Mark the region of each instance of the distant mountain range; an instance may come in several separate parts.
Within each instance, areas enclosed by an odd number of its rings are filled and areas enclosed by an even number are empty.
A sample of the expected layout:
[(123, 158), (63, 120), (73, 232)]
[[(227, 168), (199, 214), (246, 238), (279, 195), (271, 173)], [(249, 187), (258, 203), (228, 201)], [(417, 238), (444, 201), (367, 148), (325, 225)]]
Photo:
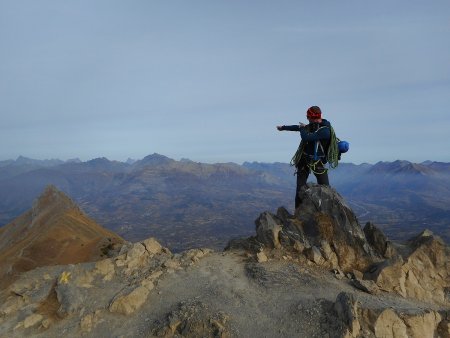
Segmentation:
[[(96, 221), (131, 241), (141, 240), (156, 234), (163, 244), (176, 251), (198, 246), (223, 247), (230, 238), (250, 235), (254, 230), (254, 220), (262, 210), (275, 210), (280, 205), (292, 210), (295, 187), (294, 169), (286, 163), (269, 163), (247, 162), (242, 165), (231, 163), (203, 164), (184, 159), (179, 162), (157, 153), (138, 160), (129, 160), (122, 162), (99, 158), (84, 162), (77, 159), (68, 161), (54, 160), (39, 161), (20, 157), (16, 160), (0, 161), (0, 225), (4, 225), (23, 213), (48, 184), (52, 184), (68, 194)], [(347, 199), (363, 224), (369, 220), (375, 222), (393, 239), (401, 239), (427, 227), (450, 243), (450, 163), (428, 161), (418, 164), (405, 161), (360, 164), (340, 163), (337, 169), (330, 172), (330, 183)]]

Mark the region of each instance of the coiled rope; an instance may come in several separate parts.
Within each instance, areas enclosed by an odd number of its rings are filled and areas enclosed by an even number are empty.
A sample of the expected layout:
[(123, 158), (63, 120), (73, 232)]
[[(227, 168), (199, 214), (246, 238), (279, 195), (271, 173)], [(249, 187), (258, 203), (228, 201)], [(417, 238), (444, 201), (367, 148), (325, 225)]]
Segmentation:
[(304, 143), (305, 142), (301, 141), (299, 146), (296, 152), (292, 158), (290, 162), (290, 165), (293, 166), (297, 166), (299, 163), (303, 154)]
[(340, 155), (338, 146), (338, 142), (341, 141), (337, 137), (332, 126), (330, 126), (330, 143), (327, 154), (327, 158), (329, 165), (330, 168), (334, 169), (338, 166), (338, 162), (340, 158)]

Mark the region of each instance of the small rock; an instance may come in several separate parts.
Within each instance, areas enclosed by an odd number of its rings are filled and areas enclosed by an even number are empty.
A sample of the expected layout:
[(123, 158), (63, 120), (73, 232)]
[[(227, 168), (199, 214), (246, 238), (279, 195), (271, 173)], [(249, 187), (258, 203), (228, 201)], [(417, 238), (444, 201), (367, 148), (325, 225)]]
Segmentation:
[(102, 310), (97, 310), (93, 313), (91, 313), (84, 316), (80, 321), (80, 328), (82, 332), (87, 333), (85, 332), (90, 332), (96, 325), (104, 321), (101, 317), (101, 314)]
[(25, 329), (33, 326), (39, 323), (43, 320), (43, 316), (39, 314), (33, 314), (29, 316), (23, 321), (23, 326)]
[(273, 215), (268, 212), (263, 212), (258, 218), (255, 222), (256, 226), (257, 240), (261, 243), (270, 248), (280, 248), (281, 246), (279, 239), (279, 235), (282, 228), (281, 224), (282, 224), (281, 220), (277, 216)]
[(313, 262), (319, 265), (323, 263), (324, 259), (320, 251), (316, 246), (312, 246), (304, 251), (305, 254), (308, 259)]
[(89, 332), (92, 330), (92, 326), (94, 314), (88, 314), (81, 319), (80, 323), (80, 327), (83, 332)]
[(142, 286), (146, 288), (150, 291), (154, 288), (154, 284), (152, 280), (148, 279), (144, 279), (141, 283), (141, 287)]
[(162, 252), (163, 248), (161, 245), (155, 238), (151, 237), (143, 241), (142, 243), (147, 251), (151, 254), (157, 254)]
[(41, 324), (44, 329), (48, 329), (53, 323), (53, 319), (47, 318), (43, 320)]
[(407, 328), (405, 324), (397, 314), (391, 309), (386, 309), (379, 315), (374, 325), (374, 332), (376, 337), (408, 337)]
[(41, 325), (44, 329), (48, 329), (50, 327), (53, 322), (53, 320), (49, 318), (45, 319), (44, 319), (41, 324)]
[(340, 280), (344, 278), (345, 275), (344, 274), (340, 269), (335, 269), (331, 270), (333, 273), (335, 277), (335, 278)]
[(126, 262), (125, 261), (125, 257), (118, 257), (115, 262), (115, 263), (117, 267), (121, 267), (125, 266)]
[(114, 300), (110, 307), (110, 312), (116, 313), (120, 313), (126, 315), (128, 315), (134, 312), (138, 309), (144, 304), (147, 299), (149, 292), (147, 288), (143, 286), (139, 286), (128, 294), (124, 296), (121, 296)]
[(433, 311), (429, 311), (424, 313), (413, 316), (406, 316), (402, 318), (406, 325), (412, 337), (431, 337), (436, 336), (432, 333), (437, 331), (438, 326), (442, 319), (442, 316), (437, 312)]
[(293, 247), (295, 251), (299, 252), (297, 253), (302, 253), (305, 249), (305, 245), (297, 240), (294, 243)]
[(163, 266), (166, 268), (171, 269), (179, 269), (180, 267), (180, 262), (177, 260), (174, 259), (170, 259), (165, 262), (164, 262)]
[(352, 270), (352, 273), (356, 280), (357, 279), (362, 280), (363, 278), (363, 273), (361, 271), (357, 270), (353, 269), (355, 270)]
[(267, 262), (268, 260), (268, 259), (266, 255), (264, 252), (265, 251), (260, 251), (262, 252), (257, 253), (257, 261), (260, 263)]
[(154, 272), (145, 279), (147, 279), (152, 281), (154, 282), (164, 273), (161, 271), (158, 271)]
[(333, 252), (330, 245), (327, 240), (322, 240), (320, 243), (321, 251), (324, 257), (328, 259), (328, 257), (330, 257)]
[(127, 267), (129, 271), (136, 269), (142, 266), (144, 262), (145, 257), (148, 256), (148, 251), (147, 253), (146, 249), (143, 244), (139, 243), (135, 243), (131, 249), (127, 252), (126, 257), (126, 261)]
[(12, 314), (24, 306), (25, 302), (23, 297), (15, 295), (13, 295), (8, 298), (0, 307), (0, 316)]
[(376, 295), (380, 293), (380, 291), (378, 287), (374, 281), (370, 280), (365, 280), (353, 279), (351, 282), (352, 285), (358, 289), (373, 295)]
[(107, 281), (111, 280), (115, 272), (115, 267), (113, 261), (110, 259), (106, 259), (104, 260), (98, 261), (95, 266), (96, 272), (97, 273), (105, 277), (102, 280)]
[(74, 276), (74, 284), (78, 287), (87, 288), (91, 288), (92, 286), (91, 282), (92, 283), (94, 278), (95, 272), (85, 271), (83, 271)]
[(361, 327), (358, 318), (358, 302), (354, 299), (353, 295), (345, 292), (341, 292), (337, 297), (334, 306), (334, 310), (340, 320), (344, 323), (351, 335), (350, 337), (356, 337), (359, 332)]

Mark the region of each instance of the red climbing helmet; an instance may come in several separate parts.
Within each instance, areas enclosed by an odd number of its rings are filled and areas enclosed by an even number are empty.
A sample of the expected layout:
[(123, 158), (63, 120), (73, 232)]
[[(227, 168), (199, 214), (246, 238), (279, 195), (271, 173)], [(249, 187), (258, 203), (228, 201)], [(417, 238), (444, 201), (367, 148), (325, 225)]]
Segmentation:
[(317, 106), (311, 106), (307, 111), (307, 118), (314, 119), (321, 119), (321, 109)]

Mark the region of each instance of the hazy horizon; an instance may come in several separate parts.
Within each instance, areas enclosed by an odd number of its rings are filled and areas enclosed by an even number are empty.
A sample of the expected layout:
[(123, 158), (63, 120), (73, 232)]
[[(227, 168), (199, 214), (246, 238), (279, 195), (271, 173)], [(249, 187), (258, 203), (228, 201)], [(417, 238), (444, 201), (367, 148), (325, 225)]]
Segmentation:
[[(70, 161), (79, 160), (82, 162), (88, 162), (92, 160), (98, 159), (105, 158), (110, 161), (114, 161), (126, 163), (129, 160), (135, 161), (139, 161), (148, 156), (155, 155), (155, 154), (164, 156), (176, 161), (188, 160), (199, 163), (211, 164), (226, 163), (233, 163), (241, 165), (245, 162), (249, 162), (268, 163), (280, 163), (289, 164), (289, 160), (285, 161), (276, 161), (270, 162), (253, 160), (249, 159), (241, 162), (229, 161), (225, 162), (203, 161), (198, 161), (187, 157), (175, 158), (170, 157), (163, 154), (155, 153), (149, 154), (141, 158), (135, 158), (127, 157), (123, 159), (109, 158), (105, 156), (101, 156), (92, 158), (83, 158), (75, 157), (59, 158), (55, 157), (45, 158), (33, 158), (21, 155), (17, 156), (16, 158), (0, 159), (0, 162), (5, 161), (17, 161), (20, 157), (32, 160), (45, 161), (59, 160), (66, 162)], [(403, 159), (399, 158), (394, 160), (382, 160), (375, 162), (354, 162), (343, 160), (339, 161), (339, 163), (354, 164), (356, 165), (367, 164), (373, 165), (379, 162), (385, 162), (406, 161), (418, 164), (431, 161), (432, 162), (437, 162), (450, 163), (445, 161), (439, 161), (431, 159), (425, 160), (420, 162), (416, 162)]]
[(104, 156), (111, 159), (142, 158), (148, 154), (159, 153), (174, 159), (186, 158), (204, 163), (253, 161), (266, 162), (289, 162), (299, 143), (299, 133), (276, 131), (276, 125), (304, 123), (307, 107), (315, 105), (322, 107), (323, 117), (331, 121), (339, 138), (350, 142), (350, 150), (342, 160), (355, 163), (390, 161), (400, 158), (417, 163), (427, 160), (450, 161), (450, 155), (443, 146), (450, 143), (450, 63), (449, 22), (450, 2), (439, 0), (427, 3), (419, 1), (336, 2), (282, 1), (178, 1), (168, 2), (99, 0), (70, 2), (25, 0), (21, 1), (0, 1), (0, 41), (3, 52), (0, 56), (0, 159), (16, 158), (20, 155), (32, 158), (71, 158), (90, 159)]

